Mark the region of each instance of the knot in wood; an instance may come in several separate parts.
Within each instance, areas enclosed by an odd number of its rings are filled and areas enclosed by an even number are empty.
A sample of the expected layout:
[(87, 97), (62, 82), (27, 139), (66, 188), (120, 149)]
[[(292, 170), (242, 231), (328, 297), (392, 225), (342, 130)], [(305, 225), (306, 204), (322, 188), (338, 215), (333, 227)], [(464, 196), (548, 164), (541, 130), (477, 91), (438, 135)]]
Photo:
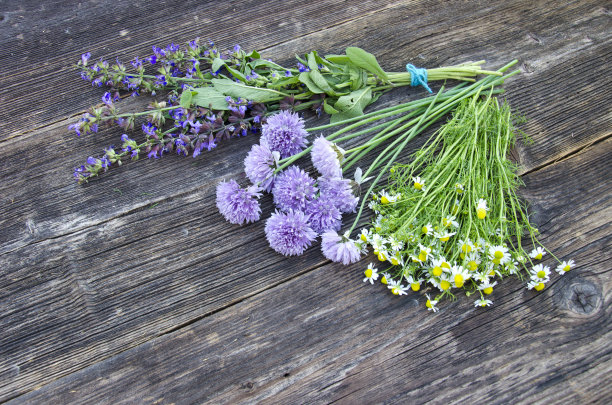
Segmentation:
[(576, 278), (570, 282), (563, 295), (563, 306), (572, 311), (579, 314), (589, 315), (599, 309), (602, 304), (602, 295), (596, 285), (588, 280), (581, 278)]

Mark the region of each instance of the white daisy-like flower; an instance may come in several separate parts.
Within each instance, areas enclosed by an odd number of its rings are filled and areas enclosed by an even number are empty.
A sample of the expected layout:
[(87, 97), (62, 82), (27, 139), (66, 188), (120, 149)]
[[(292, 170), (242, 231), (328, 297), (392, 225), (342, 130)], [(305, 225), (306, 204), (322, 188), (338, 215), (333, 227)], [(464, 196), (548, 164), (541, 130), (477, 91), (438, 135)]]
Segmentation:
[(532, 259), (541, 260), (544, 255), (546, 254), (545, 250), (541, 247), (536, 247), (538, 248), (533, 249), (529, 255)]
[(574, 260), (570, 260), (568, 261), (563, 261), (555, 270), (561, 275), (565, 274), (565, 273), (570, 271), (573, 267), (575, 263), (574, 264)]
[(456, 221), (456, 217), (452, 215), (451, 216), (445, 217), (442, 220), (444, 226), (447, 227), (452, 227), (456, 228), (459, 227), (459, 223)]
[(434, 233), (434, 237), (438, 239), (442, 242), (447, 242), (450, 238), (456, 234), (456, 232), (451, 232), (445, 231), (447, 232), (441, 232), (435, 231)]
[(393, 265), (399, 265), (403, 264), (403, 260), (399, 252), (394, 252), (394, 254), (388, 258), (389, 262)]
[(399, 251), (402, 250), (404, 243), (401, 241), (391, 236), (390, 238), (389, 236), (389, 242), (391, 249), (395, 251)]
[(467, 239), (464, 241), (465, 240), (460, 240), (457, 242), (458, 246), (462, 253), (463, 255), (468, 254), (474, 250), (475, 249), (475, 245), (474, 244), (471, 240)]
[(538, 264), (532, 267), (530, 274), (531, 274), (531, 279), (535, 281), (539, 281), (545, 283), (549, 281), (550, 271), (549, 267), (547, 266), (543, 266), (542, 264)]
[(387, 285), (392, 282), (393, 282), (393, 280), (389, 274), (389, 273), (385, 273), (387, 272), (381, 274), (381, 280), (380, 280), (382, 284)]
[(477, 216), (481, 220), (485, 218), (488, 211), (489, 210), (487, 206), (487, 201), (483, 199), (479, 199), (478, 203), (476, 208)]
[(464, 185), (460, 183), (456, 183), (455, 185), (455, 189), (458, 194), (462, 194), (463, 193), (465, 189), (464, 190)]
[(431, 223), (428, 223), (421, 228), (421, 233), (425, 235), (431, 235), (433, 232), (433, 227)]
[(493, 303), (492, 301), (484, 298), (480, 298), (482, 299), (477, 300), (474, 302), (474, 306), (476, 307), (480, 306), (481, 307), (486, 307), (492, 305)]
[(365, 282), (369, 282), (368, 281), (373, 285), (374, 281), (378, 279), (379, 275), (377, 271), (377, 270), (372, 263), (370, 263), (364, 273), (366, 277), (362, 280)]
[(536, 291), (540, 291), (544, 289), (545, 287), (545, 283), (541, 281), (533, 280), (533, 279), (529, 281), (527, 285), (527, 289), (530, 290), (535, 289)]
[(481, 263), (481, 259), (479, 254), (476, 252), (472, 252), (465, 256), (465, 265), (469, 271), (474, 272), (478, 269), (478, 267)]
[(478, 286), (478, 290), (482, 291), (484, 294), (488, 295), (492, 293), (493, 291), (493, 287), (497, 285), (497, 283), (496, 281), (492, 283), (487, 279)]
[(413, 185), (416, 190), (426, 191), (425, 190), (425, 180), (420, 178), (419, 176), (412, 178), (414, 183)]
[(504, 264), (508, 262), (511, 258), (507, 247), (500, 245), (496, 245), (494, 246), (490, 246), (488, 250), (490, 259), (496, 264)]
[(370, 236), (369, 242), (375, 252), (383, 249), (384, 247), (384, 241), (380, 234), (374, 233)]
[(405, 295), (407, 294), (406, 290), (406, 286), (402, 285), (401, 284), (401, 280), (397, 280), (397, 281), (393, 280), (388, 282), (388, 288), (391, 289), (393, 295)]
[(438, 302), (438, 300), (432, 300), (430, 296), (427, 293), (426, 295), (427, 299), (426, 304), (425, 304), (429, 311), (430, 310), (436, 313), (439, 309), (436, 306)]
[(380, 200), (381, 204), (385, 205), (396, 202), (400, 196), (400, 194), (394, 195), (392, 195), (382, 190), (380, 194), (381, 195)]
[(428, 258), (430, 253), (431, 253), (431, 248), (429, 247), (424, 246), (421, 244), (419, 244), (419, 248), (418, 261), (423, 262), (427, 261)]
[(456, 265), (451, 267), (451, 279), (454, 283), (457, 288), (461, 288), (464, 284), (471, 276), (467, 269), (460, 265)]
[(364, 228), (361, 231), (360, 235), (360, 239), (364, 242), (368, 242), (370, 234), (370, 232), (368, 229)]
[(424, 280), (421, 278), (416, 278), (412, 275), (408, 275), (405, 277), (411, 289), (416, 292), (420, 290), (421, 286), (421, 284)]

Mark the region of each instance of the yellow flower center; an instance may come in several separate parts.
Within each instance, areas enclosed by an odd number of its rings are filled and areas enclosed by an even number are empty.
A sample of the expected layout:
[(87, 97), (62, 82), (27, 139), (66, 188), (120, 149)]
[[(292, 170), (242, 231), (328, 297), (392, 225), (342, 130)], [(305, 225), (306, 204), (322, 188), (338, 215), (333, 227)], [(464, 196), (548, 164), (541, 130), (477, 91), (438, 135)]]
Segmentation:
[(428, 233), (429, 229), (428, 230), (427, 226), (423, 226), (421, 230), (423, 234), (424, 234)]
[(493, 291), (493, 287), (488, 287), (484, 289), (483, 288), (483, 293), (487, 295), (491, 294)]
[(461, 248), (463, 252), (468, 253), (470, 253), (472, 251), (472, 247), (469, 245), (464, 243)]
[(381, 203), (386, 205), (387, 204), (389, 203), (389, 199), (385, 196), (382, 196), (381, 199)]
[(368, 268), (369, 269), (366, 269), (364, 273), (367, 278), (371, 278), (373, 273), (372, 269)]
[(411, 283), (411, 289), (416, 292), (420, 290), (420, 283), (418, 283), (414, 282), (416, 283)]
[(415, 189), (420, 190), (422, 189), (423, 185), (421, 183), (415, 182), (414, 187)]
[(378, 257), (379, 261), (386, 261), (386, 257), (382, 252), (378, 254)]
[(435, 266), (432, 271), (433, 275), (437, 277), (439, 277), (442, 273), (442, 268), (439, 266)]
[(545, 288), (545, 284), (543, 283), (539, 283), (533, 288), (537, 291), (540, 291), (544, 289)]
[(494, 260), (493, 258), (493, 263), (497, 265), (501, 264), (500, 263), (500, 259), (495, 258)]
[(494, 256), (497, 259), (502, 259), (504, 256), (503, 252), (499, 251), (495, 251)]
[(461, 288), (464, 284), (464, 278), (461, 274), (457, 274), (454, 276), (454, 280), (456, 287)]
[(571, 267), (569, 264), (567, 265), (563, 268), (563, 271), (566, 272), (570, 271)]
[(487, 211), (483, 208), (478, 208), (477, 211), (477, 217), (482, 220), (483, 219), (486, 217)]
[(544, 278), (546, 275), (545, 271), (543, 270), (541, 270), (537, 272), (537, 276), (540, 278)]
[(468, 267), (470, 271), (475, 271), (477, 269), (478, 265), (475, 261), (471, 260), (473, 261), (468, 262)]
[(540, 260), (542, 259), (542, 253), (538, 253), (535, 257), (535, 259)]
[(384, 275), (381, 279), (381, 283), (387, 285), (388, 283), (388, 282), (385, 276)]
[(361, 234), (361, 237), (360, 237), (363, 242), (367, 242), (367, 236), (365, 234)]
[(449, 263), (445, 262), (444, 261), (441, 265), (442, 268), (450, 269), (451, 267)]
[(425, 261), (427, 258), (427, 252), (422, 250), (421, 250), (419, 254), (419, 257), (418, 257), (421, 262)]
[(378, 233), (379, 232), (382, 230), (381, 226), (377, 225), (376, 227), (375, 225), (375, 229)]
[(391, 257), (391, 262), (393, 265), (397, 265), (399, 264), (399, 260), (395, 257), (393, 257), (392, 259)]
[(427, 303), (425, 304), (427, 308), (432, 308), (432, 305), (430, 300), (429, 299), (425, 302)]
[(392, 290), (392, 294), (395, 295), (399, 295), (400, 290), (397, 288), (393, 288)]
[(446, 280), (442, 280), (440, 283), (440, 286), (442, 290), (448, 290), (450, 287), (450, 282)]
[(445, 242), (447, 242), (450, 238), (451, 237), (446, 235), (442, 237), (441, 236), (440, 241)]

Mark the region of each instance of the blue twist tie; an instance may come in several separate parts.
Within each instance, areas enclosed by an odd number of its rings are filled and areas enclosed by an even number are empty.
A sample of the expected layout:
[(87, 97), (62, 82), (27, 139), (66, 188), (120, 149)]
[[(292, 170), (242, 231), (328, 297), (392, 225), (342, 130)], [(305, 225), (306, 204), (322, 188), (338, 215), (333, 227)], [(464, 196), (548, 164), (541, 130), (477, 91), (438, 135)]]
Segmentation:
[(418, 68), (411, 64), (406, 64), (406, 70), (410, 73), (411, 79), (411, 86), (415, 87), (421, 85), (430, 93), (432, 93), (432, 91), (427, 84), (427, 70), (424, 68)]

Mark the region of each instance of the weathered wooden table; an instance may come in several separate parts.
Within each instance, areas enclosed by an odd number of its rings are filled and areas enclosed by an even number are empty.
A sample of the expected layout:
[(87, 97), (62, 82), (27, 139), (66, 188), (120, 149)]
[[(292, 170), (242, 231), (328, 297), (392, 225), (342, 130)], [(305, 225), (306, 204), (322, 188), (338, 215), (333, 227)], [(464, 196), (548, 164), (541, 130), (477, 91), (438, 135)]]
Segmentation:
[[(237, 403), (241, 402), (446, 403), (612, 403), (611, 261), (612, 110), (610, 2), (602, 1), (310, 1), (138, 2), (115, 0), (46, 2), (6, 0), (0, 4), (0, 199), (0, 403)], [(240, 176), (244, 156), (257, 137), (235, 139), (196, 159), (172, 156), (156, 161), (131, 162), (83, 186), (72, 180), (72, 169), (120, 137), (116, 129), (78, 138), (66, 128), (89, 106), (99, 102), (103, 90), (89, 86), (71, 65), (87, 50), (97, 57), (126, 59), (150, 54), (151, 46), (186, 42), (200, 35), (228, 48), (236, 43), (289, 65), (297, 52), (338, 53), (351, 44), (375, 53), (386, 70), (400, 70), (408, 62), (429, 68), (483, 58), (495, 68), (517, 57), (522, 73), (506, 83), (508, 101), (529, 120), (522, 127), (534, 140), (533, 146), (518, 145), (513, 153), (526, 186), (521, 191), (530, 204), (544, 244), (561, 258), (574, 258), (578, 266), (564, 277), (556, 276), (542, 293), (529, 292), (519, 280), (507, 279), (494, 293), (495, 305), (483, 311), (464, 295), (435, 314), (425, 310), (421, 294), (399, 298), (362, 282), (363, 270), (373, 256), (347, 267), (326, 262), (316, 244), (300, 257), (286, 258), (269, 249), (263, 235), (264, 221), (238, 228), (223, 221), (215, 207), (214, 187), (220, 179)], [(380, 106), (424, 95), (420, 89), (400, 89), (380, 99)]]

